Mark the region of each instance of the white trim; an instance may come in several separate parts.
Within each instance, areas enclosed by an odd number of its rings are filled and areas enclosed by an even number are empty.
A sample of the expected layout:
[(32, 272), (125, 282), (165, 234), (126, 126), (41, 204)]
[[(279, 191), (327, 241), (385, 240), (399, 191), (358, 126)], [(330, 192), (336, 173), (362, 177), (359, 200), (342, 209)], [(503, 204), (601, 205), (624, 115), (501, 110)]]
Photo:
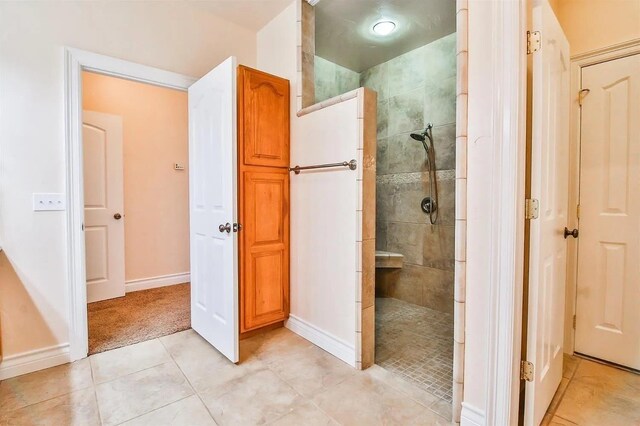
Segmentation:
[(65, 343), (40, 349), (25, 352), (5, 357), (0, 364), (0, 380), (3, 380), (70, 362), (69, 344)]
[(462, 404), (461, 418), (460, 421), (461, 426), (484, 426), (486, 423), (485, 412), (476, 407), (464, 402)]
[(344, 341), (318, 328), (299, 318), (294, 315), (290, 315), (289, 319), (285, 323), (285, 327), (345, 362), (355, 368), (356, 366), (355, 348)]
[(125, 289), (126, 293), (162, 287), (190, 282), (190, 272), (185, 272), (183, 273), (170, 274), (159, 276), (125, 281)]
[(489, 49), (492, 66), (492, 87), (496, 95), (492, 97), (492, 132), (494, 136), (491, 181), (492, 202), (488, 214), (492, 231), (489, 246), (491, 257), (489, 286), (488, 329), (486, 425), (506, 425), (517, 424), (519, 401), (519, 373), (521, 338), (524, 252), (524, 220), (526, 129), (526, 78), (527, 74), (526, 33), (527, 11), (525, 2), (491, 2), (491, 14), (492, 40)]
[[(577, 98), (578, 93), (581, 88), (581, 72), (582, 68), (604, 62), (613, 60), (640, 53), (640, 39), (635, 39), (626, 42), (595, 50), (571, 57), (570, 69), (571, 77), (570, 146), (569, 214), (567, 227), (579, 229), (579, 223), (576, 213), (576, 208), (579, 202), (580, 152), (580, 129), (581, 125), (580, 114), (580, 108)], [(576, 311), (577, 283), (578, 241), (569, 241), (567, 255), (567, 273), (564, 333), (564, 350), (568, 353), (573, 353), (575, 346), (575, 331), (573, 327), (573, 317)]]
[(66, 47), (64, 50), (65, 62), (65, 130), (67, 206), (66, 214), (67, 220), (67, 269), (69, 285), (68, 290), (68, 300), (70, 324), (69, 339), (69, 356), (71, 361), (86, 357), (88, 352), (88, 329), (86, 305), (87, 301), (86, 284), (84, 236), (82, 228), (84, 218), (81, 122), (82, 104), (82, 71), (86, 70), (154, 85), (182, 90), (186, 90), (197, 79), (167, 71), (77, 49)]

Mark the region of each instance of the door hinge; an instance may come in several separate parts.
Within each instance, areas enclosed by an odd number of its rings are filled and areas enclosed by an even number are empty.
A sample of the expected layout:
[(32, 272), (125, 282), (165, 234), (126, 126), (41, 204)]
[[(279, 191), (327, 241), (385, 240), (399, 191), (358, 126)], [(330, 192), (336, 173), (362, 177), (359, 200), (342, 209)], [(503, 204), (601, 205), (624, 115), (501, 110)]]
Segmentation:
[(541, 35), (540, 31), (527, 31), (527, 54), (531, 54), (540, 50), (541, 46)]
[(573, 328), (575, 331), (576, 327), (576, 315), (573, 315), (572, 322)]
[(525, 218), (526, 220), (537, 219), (539, 215), (539, 201), (536, 199), (526, 199), (525, 202)]
[(576, 210), (576, 215), (579, 220), (580, 218), (580, 204), (578, 204)]
[(521, 380), (524, 380), (528, 382), (532, 382), (534, 379), (534, 364), (528, 361), (521, 361), (521, 374), (520, 376)]

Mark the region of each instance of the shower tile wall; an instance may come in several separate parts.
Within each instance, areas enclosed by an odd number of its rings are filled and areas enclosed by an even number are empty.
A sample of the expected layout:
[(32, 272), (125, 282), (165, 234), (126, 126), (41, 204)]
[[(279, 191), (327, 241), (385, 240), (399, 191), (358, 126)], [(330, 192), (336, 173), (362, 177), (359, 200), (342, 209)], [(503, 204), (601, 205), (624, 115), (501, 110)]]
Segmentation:
[(318, 56), (315, 56), (314, 60), (315, 100), (315, 104), (358, 88), (360, 87), (360, 74), (356, 72), (329, 61)]
[[(376, 292), (378, 297), (392, 297), (444, 312), (453, 312), (454, 254), (455, 122), (456, 74), (456, 38), (454, 33), (360, 73), (360, 84), (378, 91), (377, 180), (377, 220), (376, 249), (404, 254), (404, 265), (402, 269), (376, 270)], [(439, 200), (439, 217), (436, 225), (431, 225), (427, 215), (420, 208), (420, 201), (428, 195), (428, 174), (425, 165), (425, 155), (422, 145), (409, 137), (411, 132), (422, 131), (428, 122), (434, 123), (433, 134), (435, 146)]]

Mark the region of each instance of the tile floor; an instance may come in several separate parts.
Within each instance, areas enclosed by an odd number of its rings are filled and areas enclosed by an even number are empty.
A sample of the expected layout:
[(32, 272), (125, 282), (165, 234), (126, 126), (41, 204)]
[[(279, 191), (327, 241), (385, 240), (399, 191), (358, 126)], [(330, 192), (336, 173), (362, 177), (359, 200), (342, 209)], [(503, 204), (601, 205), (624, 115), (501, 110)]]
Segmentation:
[(564, 355), (564, 361), (563, 378), (558, 389), (542, 422), (542, 426), (635, 426), (640, 425), (640, 375), (625, 371), (606, 365), (573, 356)]
[(448, 314), (392, 298), (376, 298), (376, 364), (413, 383), (446, 402), (451, 404), (452, 396), (453, 366), (453, 316)]
[(447, 425), (451, 416), (451, 407), (422, 389), (376, 366), (361, 373), (286, 329), (280, 329), (241, 342), (241, 362), (238, 366), (229, 362), (192, 330), (182, 332), (95, 355), (83, 360), (0, 382), (0, 425), (168, 425), (248, 425), (261, 424), (284, 425)]

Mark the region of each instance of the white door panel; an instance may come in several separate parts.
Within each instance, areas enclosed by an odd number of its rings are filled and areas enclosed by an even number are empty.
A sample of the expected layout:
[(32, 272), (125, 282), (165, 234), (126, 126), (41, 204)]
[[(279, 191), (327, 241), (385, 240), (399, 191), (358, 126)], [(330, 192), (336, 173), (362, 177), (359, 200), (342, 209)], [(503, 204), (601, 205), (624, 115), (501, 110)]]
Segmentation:
[(124, 219), (115, 219), (115, 213), (123, 214), (124, 207), (123, 178), (123, 152), (122, 119), (118, 116), (90, 111), (83, 111), (83, 171), (86, 261), (87, 296), (88, 303), (123, 296), (125, 292), (124, 223)]
[(237, 154), (236, 65), (235, 58), (230, 58), (189, 87), (189, 128), (191, 275), (191, 313), (193, 329), (233, 362), (237, 362), (239, 357), (238, 266), (237, 233), (218, 230), (220, 225), (233, 224), (237, 217)]
[(581, 114), (580, 226), (576, 315), (576, 336), (575, 351), (640, 370), (640, 55), (631, 56), (586, 67), (582, 71), (582, 88), (590, 90), (584, 99)]
[(539, 425), (562, 378), (564, 314), (564, 301), (566, 274), (566, 243), (563, 234), (567, 221), (568, 202), (569, 92), (569, 45), (547, 0), (535, 0), (533, 12), (533, 25), (542, 35), (541, 49), (533, 54), (533, 91), (531, 177), (531, 198), (539, 200), (539, 217), (530, 221), (530, 261), (529, 276), (527, 360), (535, 365), (533, 381), (526, 384), (525, 425)]

